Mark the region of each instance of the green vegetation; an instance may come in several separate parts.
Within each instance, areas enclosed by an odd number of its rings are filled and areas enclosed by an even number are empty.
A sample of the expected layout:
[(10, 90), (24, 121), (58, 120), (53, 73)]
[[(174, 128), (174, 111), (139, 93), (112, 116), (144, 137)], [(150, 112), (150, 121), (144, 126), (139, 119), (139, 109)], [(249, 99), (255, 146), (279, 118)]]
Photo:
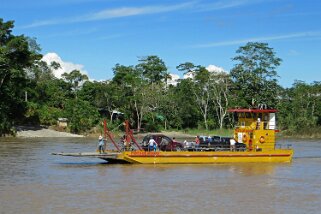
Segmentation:
[(114, 128), (121, 127), (123, 119), (129, 119), (132, 127), (138, 130), (150, 131), (173, 130), (185, 132), (194, 135), (200, 134), (209, 135), (217, 134), (224, 135), (231, 135), (234, 122), (234, 116), (227, 113), (227, 109), (237, 107), (263, 107), (279, 109), (279, 127), (286, 135), (315, 135), (320, 132), (321, 118), (321, 82), (316, 82), (309, 84), (299, 81), (295, 82), (291, 88), (282, 88), (277, 81), (277, 69), (281, 62), (274, 51), (265, 43), (249, 43), (241, 47), (236, 51), (236, 55), (233, 59), (236, 63), (230, 73), (218, 72), (209, 72), (204, 66), (186, 62), (177, 66), (177, 70), (194, 77), (180, 80), (176, 86), (166, 84), (171, 77), (163, 60), (157, 56), (147, 56), (139, 59), (137, 65), (126, 65), (116, 64), (113, 69), (114, 75), (111, 80), (90, 82), (86, 75), (82, 74), (77, 70), (62, 75), (62, 79), (54, 78), (53, 71), (61, 66), (56, 63), (49, 65), (41, 60), (40, 49), (35, 40), (22, 35), (16, 36), (11, 33), (14, 26), (12, 21), (5, 22), (0, 18), (0, 136), (14, 133), (13, 127), (20, 124), (55, 125), (59, 117), (68, 118), (68, 131), (75, 133), (83, 133), (88, 131), (93, 127), (101, 127), (102, 118), (108, 118), (108, 126)]

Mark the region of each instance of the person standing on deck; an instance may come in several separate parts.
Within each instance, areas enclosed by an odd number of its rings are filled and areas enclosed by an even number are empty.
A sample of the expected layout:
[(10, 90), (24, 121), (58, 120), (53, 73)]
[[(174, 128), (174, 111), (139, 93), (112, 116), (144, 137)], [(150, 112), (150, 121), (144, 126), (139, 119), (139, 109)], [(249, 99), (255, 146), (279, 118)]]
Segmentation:
[(157, 146), (156, 141), (152, 138), (150, 138), (149, 143), (149, 151), (151, 151), (155, 150), (156, 152), (156, 148)]
[(196, 136), (195, 140), (196, 148), (198, 148), (200, 143), (200, 141), (199, 136)]
[(100, 154), (103, 153), (104, 153), (104, 141), (102, 136), (100, 134), (98, 144), (98, 149)]
[(236, 142), (234, 138), (231, 138), (230, 141), (230, 151), (235, 151), (235, 148)]

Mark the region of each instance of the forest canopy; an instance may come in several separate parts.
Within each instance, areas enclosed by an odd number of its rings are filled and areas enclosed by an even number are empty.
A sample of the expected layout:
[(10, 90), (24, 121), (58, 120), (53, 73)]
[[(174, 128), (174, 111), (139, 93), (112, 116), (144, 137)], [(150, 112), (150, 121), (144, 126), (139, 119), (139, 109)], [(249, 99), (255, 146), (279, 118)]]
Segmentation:
[[(61, 65), (54, 62), (50, 65), (41, 60), (40, 48), (35, 39), (22, 35), (13, 35), (14, 22), (0, 20), (0, 136), (16, 133), (14, 127), (21, 124), (46, 125), (56, 125), (58, 118), (68, 118), (68, 131), (75, 133), (83, 133), (100, 124), (103, 118), (108, 118), (109, 124), (116, 127), (125, 119), (129, 119), (132, 126), (139, 130), (156, 131), (167, 129), (183, 130), (188, 129), (220, 129), (233, 127), (234, 120), (233, 115), (227, 114), (227, 109), (237, 107), (254, 107), (263, 106), (267, 108), (275, 108), (279, 109), (278, 128), (288, 133), (309, 132), (318, 130), (321, 124), (321, 82), (306, 83), (301, 81), (294, 82), (292, 88), (283, 88), (278, 82), (278, 75), (277, 70), (282, 61), (267, 43), (250, 42), (238, 48), (235, 55), (232, 59), (235, 65), (230, 72), (211, 72), (203, 65), (198, 65), (193, 62), (183, 62), (175, 67), (183, 74), (189, 74), (190, 78), (181, 79), (174, 85), (168, 84), (171, 77), (165, 62), (158, 56), (154, 55), (138, 58), (137, 65), (126, 65), (116, 64), (112, 70), (114, 74), (112, 80), (98, 81), (92, 81), (78, 70), (63, 74), (61, 78), (56, 78), (52, 72)], [(121, 113), (121, 118), (115, 116), (115, 112)]]

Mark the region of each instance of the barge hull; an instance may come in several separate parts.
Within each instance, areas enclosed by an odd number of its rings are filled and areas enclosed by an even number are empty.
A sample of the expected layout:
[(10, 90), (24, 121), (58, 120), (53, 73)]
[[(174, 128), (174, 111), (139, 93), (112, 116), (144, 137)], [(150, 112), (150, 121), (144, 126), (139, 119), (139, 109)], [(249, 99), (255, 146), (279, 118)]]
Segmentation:
[(199, 152), (142, 152), (138, 151), (132, 152), (124, 152), (117, 157), (118, 159), (122, 159), (130, 163), (151, 164), (200, 164), (223, 163), (245, 163), (256, 162), (258, 163), (291, 162), (293, 154), (293, 150), (273, 150), (275, 151), (263, 152)]
[(161, 151), (157, 152), (137, 151), (128, 151), (116, 153), (117, 152), (108, 152), (101, 154), (96, 152), (78, 153), (52, 153), (55, 155), (67, 156), (80, 157), (84, 157), (99, 158), (107, 161), (110, 163), (120, 163), (143, 164), (203, 164), (226, 163), (282, 163), (291, 162), (293, 154), (293, 150), (289, 149), (289, 150), (280, 149), (282, 150), (277, 150), (262, 152), (249, 151), (241, 152), (220, 151), (206, 152), (202, 151), (196, 152), (195, 151), (191, 152), (186, 151), (168, 152)]

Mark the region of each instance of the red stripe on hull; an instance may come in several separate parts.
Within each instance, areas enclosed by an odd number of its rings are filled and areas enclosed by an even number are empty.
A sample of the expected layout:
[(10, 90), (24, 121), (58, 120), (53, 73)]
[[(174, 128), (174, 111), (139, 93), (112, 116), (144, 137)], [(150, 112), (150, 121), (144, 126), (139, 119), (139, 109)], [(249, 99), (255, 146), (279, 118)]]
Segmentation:
[(157, 155), (127, 155), (130, 157), (287, 157), (291, 155), (292, 154), (235, 154), (223, 155), (218, 154), (212, 155), (191, 155), (178, 155), (180, 154), (172, 155), (159, 155), (155, 154)]

